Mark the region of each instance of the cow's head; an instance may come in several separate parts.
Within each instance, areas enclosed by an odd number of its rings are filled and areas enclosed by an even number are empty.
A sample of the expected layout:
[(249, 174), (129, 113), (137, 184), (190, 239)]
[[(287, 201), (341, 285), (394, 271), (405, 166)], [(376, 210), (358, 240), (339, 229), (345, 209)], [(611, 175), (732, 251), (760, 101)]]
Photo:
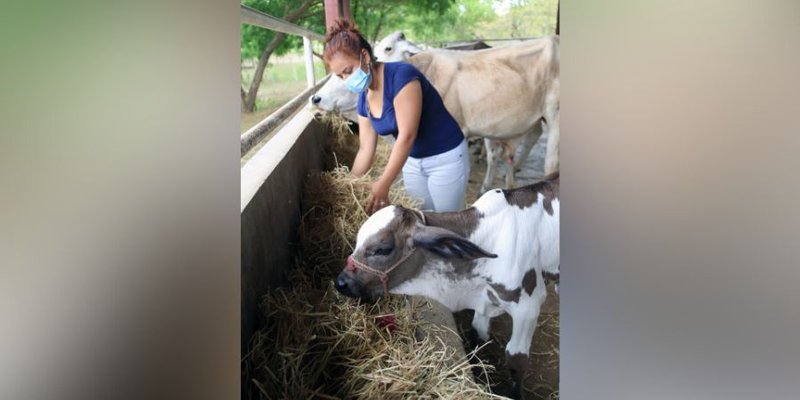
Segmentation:
[(339, 113), (350, 121), (357, 122), (357, 115), (356, 111), (358, 95), (347, 89), (343, 80), (336, 75), (332, 75), (326, 83), (313, 95), (309, 99), (311, 105), (319, 111)]
[(398, 31), (387, 36), (379, 42), (375, 47), (375, 54), (378, 61), (385, 62), (406, 61), (413, 55), (423, 51), (413, 43), (407, 40), (402, 32)]
[(388, 290), (418, 275), (425, 267), (437, 259), (469, 261), (484, 257), (496, 257), (465, 238), (447, 229), (425, 225), (423, 213), (400, 206), (392, 205), (379, 210), (364, 223), (358, 232), (355, 250), (349, 258), (346, 266), (336, 279), (335, 286), (338, 291), (348, 296), (369, 299), (374, 299), (384, 294)]

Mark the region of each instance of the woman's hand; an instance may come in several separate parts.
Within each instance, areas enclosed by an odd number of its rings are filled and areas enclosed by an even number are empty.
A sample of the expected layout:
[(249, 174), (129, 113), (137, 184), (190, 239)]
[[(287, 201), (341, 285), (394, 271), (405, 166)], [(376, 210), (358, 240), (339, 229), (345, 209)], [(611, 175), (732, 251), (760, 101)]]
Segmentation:
[(370, 195), (367, 200), (366, 209), (367, 213), (371, 215), (378, 210), (390, 204), (388, 196), (391, 184), (392, 183), (386, 183), (381, 179), (380, 179), (370, 185)]

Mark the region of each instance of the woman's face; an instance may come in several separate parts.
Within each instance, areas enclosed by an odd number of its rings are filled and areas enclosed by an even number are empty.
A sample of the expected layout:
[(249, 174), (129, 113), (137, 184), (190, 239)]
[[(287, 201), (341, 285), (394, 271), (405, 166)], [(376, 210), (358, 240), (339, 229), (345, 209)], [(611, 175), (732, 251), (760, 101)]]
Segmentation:
[(366, 67), (362, 68), (362, 66), (366, 66), (369, 61), (365, 51), (362, 50), (362, 54), (361, 65), (359, 65), (359, 57), (354, 57), (341, 51), (339, 51), (333, 54), (328, 62), (331, 73), (339, 77), (340, 79), (345, 80), (354, 72), (356, 68), (361, 68), (366, 72)]

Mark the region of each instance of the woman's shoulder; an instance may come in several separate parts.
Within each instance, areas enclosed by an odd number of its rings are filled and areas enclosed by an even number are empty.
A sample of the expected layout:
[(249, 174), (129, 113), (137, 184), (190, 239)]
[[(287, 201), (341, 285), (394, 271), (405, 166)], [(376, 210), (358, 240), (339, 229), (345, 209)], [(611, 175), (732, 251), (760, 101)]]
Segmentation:
[(390, 86), (389, 90), (392, 92), (397, 92), (408, 83), (415, 80), (424, 80), (423, 76), (419, 70), (411, 64), (406, 62), (394, 62), (390, 63), (386, 63), (385, 75)]

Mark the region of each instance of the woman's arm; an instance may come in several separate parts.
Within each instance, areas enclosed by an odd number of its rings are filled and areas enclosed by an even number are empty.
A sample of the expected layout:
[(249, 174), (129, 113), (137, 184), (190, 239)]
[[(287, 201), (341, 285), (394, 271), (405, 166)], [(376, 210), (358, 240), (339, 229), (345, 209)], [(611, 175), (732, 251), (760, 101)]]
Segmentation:
[(405, 85), (396, 95), (393, 103), (395, 111), (398, 129), (398, 136), (391, 153), (385, 170), (378, 180), (373, 184), (372, 195), (367, 203), (367, 209), (370, 213), (388, 204), (388, 194), (390, 186), (400, 172), (408, 157), (417, 135), (422, 109), (422, 91), (420, 82), (416, 80)]
[(377, 141), (377, 135), (371, 123), (368, 118), (359, 115), (358, 119), (359, 127), (359, 149), (354, 161), (352, 170), (351, 171), (352, 175), (359, 177), (363, 176), (370, 168), (373, 162)]

